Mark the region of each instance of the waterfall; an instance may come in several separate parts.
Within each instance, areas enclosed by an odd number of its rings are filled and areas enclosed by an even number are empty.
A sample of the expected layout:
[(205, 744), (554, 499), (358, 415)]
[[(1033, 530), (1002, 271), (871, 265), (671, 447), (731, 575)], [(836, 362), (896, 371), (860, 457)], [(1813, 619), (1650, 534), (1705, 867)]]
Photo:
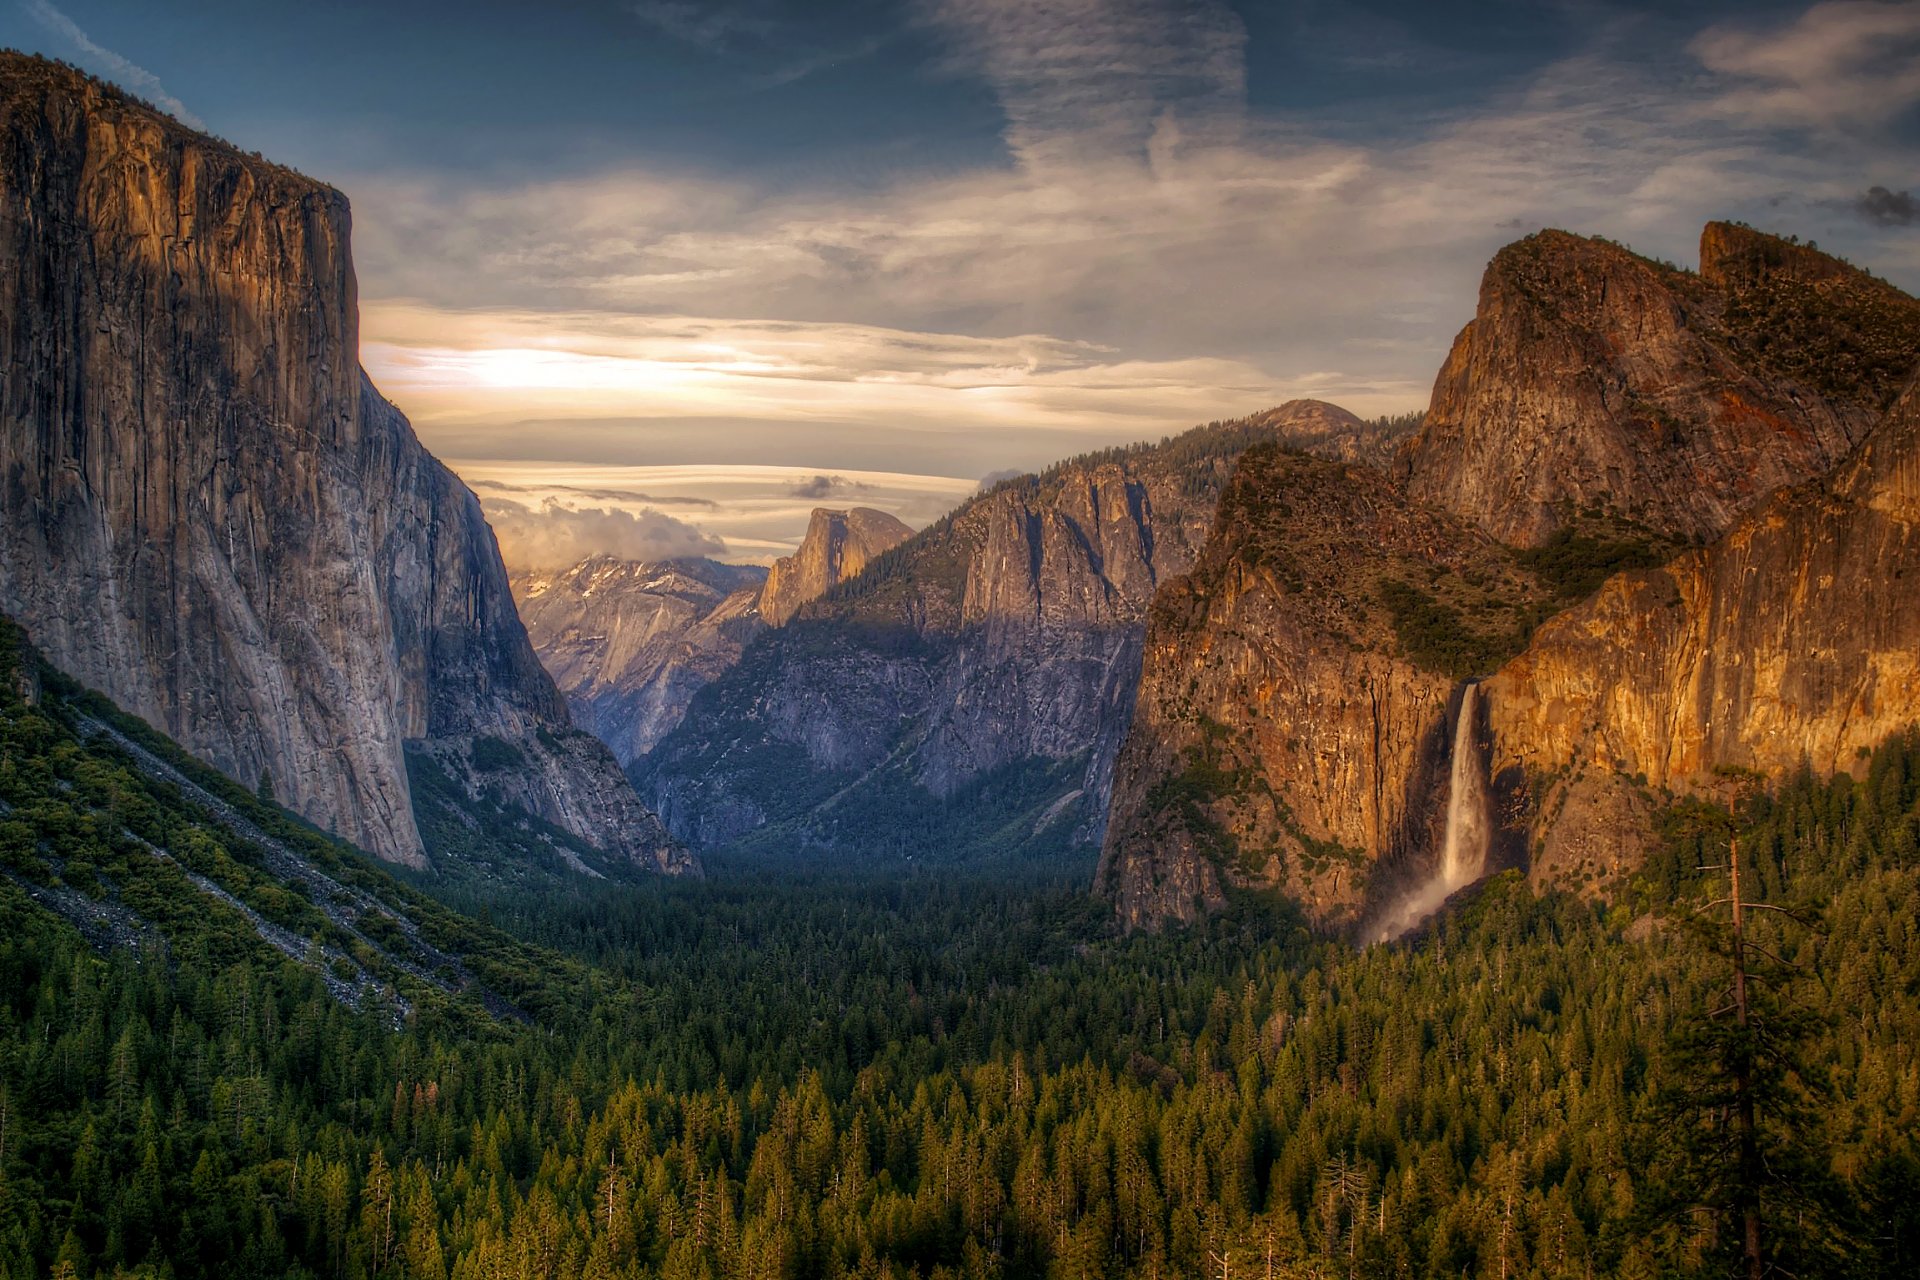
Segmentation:
[(1374, 940), (1384, 941), (1401, 936), (1434, 913), (1451, 894), (1485, 875), (1492, 823), (1488, 784), (1475, 735), (1479, 688), (1469, 683), (1463, 690), (1453, 738), (1445, 832), (1441, 855), (1428, 876), (1377, 916), (1373, 929)]
[(1489, 842), (1489, 807), (1487, 785), (1474, 736), (1478, 685), (1468, 684), (1463, 691), (1454, 738), (1443, 853), (1438, 874), (1448, 893), (1476, 881), (1484, 874)]

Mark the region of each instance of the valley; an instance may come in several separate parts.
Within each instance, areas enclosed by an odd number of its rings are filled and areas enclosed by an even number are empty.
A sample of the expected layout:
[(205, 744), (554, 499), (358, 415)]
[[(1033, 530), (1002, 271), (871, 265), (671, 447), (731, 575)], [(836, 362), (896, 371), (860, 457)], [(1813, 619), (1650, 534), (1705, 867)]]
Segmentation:
[[(745, 360), (701, 317), (629, 314), (567, 352), (517, 312), (507, 357), (365, 337), (348, 197), (62, 62), (0, 50), (0, 1161), (0, 1278), (486, 1280), (1073, 1280), (1910, 1275), (1920, 1254), (1920, 596), (1920, 300), (1799, 237), (1708, 221), (1691, 270), (1600, 238), (1542, 229), (1494, 250), (1422, 408), (1365, 417), (1315, 395), (988, 478), (937, 513), (909, 490), (953, 475), (736, 463), (783, 538), (732, 546), (698, 521), (749, 520), (716, 497), (554, 481), (514, 511), (566, 534), (515, 542), (421, 434), (464, 441), (431, 395), (410, 419), (368, 372), (489, 385), (528, 369), (557, 403), (756, 378), (822, 424), (823, 356), (774, 319), (779, 358)], [(986, 333), (992, 368), (965, 392), (1046, 421), (1086, 382), (1144, 390), (1115, 348)], [(836, 320), (835, 341), (929, 363), (851, 378), (888, 413), (955, 374), (951, 349)], [(615, 370), (633, 334), (699, 360)], [(1241, 364), (1168, 362), (1236, 389)], [(688, 278), (682, 237), (648, 281)], [(517, 449), (555, 424), (513, 419)]]

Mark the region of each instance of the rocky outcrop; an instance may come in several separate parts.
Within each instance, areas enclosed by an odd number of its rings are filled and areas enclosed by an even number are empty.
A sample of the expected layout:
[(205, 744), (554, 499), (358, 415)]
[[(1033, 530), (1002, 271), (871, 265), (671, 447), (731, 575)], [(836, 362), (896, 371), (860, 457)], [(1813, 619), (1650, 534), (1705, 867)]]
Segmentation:
[(1486, 271), (1475, 317), (1458, 336), (1437, 380), (1423, 429), (1401, 452), (1400, 472), (1412, 497), (1447, 508), (1510, 544), (1536, 546), (1601, 514), (1684, 544), (1709, 541), (1776, 488), (1823, 474), (1855, 445), (1892, 399), (1920, 332), (1920, 304), (1871, 276), (1803, 245), (1718, 222), (1703, 232), (1699, 275), (1640, 257), (1613, 243), (1548, 230), (1502, 249)]
[[(1254, 450), (1243, 459), (1195, 572), (1164, 587), (1155, 605), (1134, 726), (1121, 755), (1099, 881), (1130, 926), (1189, 919), (1222, 903), (1230, 887), (1280, 890), (1324, 927), (1398, 919), (1393, 906), (1424, 898), (1442, 836), (1453, 742), (1492, 758), (1493, 866), (1530, 860), (1541, 877), (1592, 885), (1636, 864), (1658, 788), (1723, 767), (1836, 769), (1913, 717), (1920, 634), (1903, 599), (1873, 590), (1907, 571), (1899, 486), (1860, 478), (1898, 472), (1912, 392), (1854, 462), (1820, 482), (1877, 423), (1920, 351), (1920, 303), (1810, 246), (1725, 224), (1705, 229), (1698, 276), (1640, 258), (1613, 244), (1548, 231), (1504, 249), (1487, 271), (1477, 315), (1454, 345), (1419, 433), (1397, 451), (1394, 486), (1385, 476)], [(1459, 721), (1461, 681), (1496, 669), (1471, 722)], [(1687, 543), (1708, 543), (1665, 568), (1606, 578), (1612, 568), (1662, 563)], [(1598, 597), (1547, 624), (1512, 662), (1539, 620), (1599, 589)]]
[(1248, 420), (1211, 425), (1155, 445), (1111, 450), (1000, 484), (969, 502), (749, 645), (738, 666), (698, 694), (685, 723), (633, 771), (643, 793), (676, 833), (699, 844), (719, 844), (769, 822), (797, 821), (813, 839), (840, 847), (866, 839), (837, 818), (890, 787), (948, 803), (1007, 771), (1046, 770), (1050, 783), (1027, 792), (1026, 829), (1059, 821), (1096, 840), (1104, 824), (1112, 765), (1133, 707), (1148, 606), (1158, 585), (1192, 566), (1235, 456), (1250, 444), (1284, 439), (1295, 421), (1318, 434), (1328, 422), (1354, 433), (1357, 420), (1316, 402), (1298, 402)]
[(840, 582), (858, 574), (870, 561), (912, 536), (912, 529), (890, 514), (869, 508), (844, 510), (814, 509), (803, 540), (793, 555), (779, 559), (771, 566), (759, 598), (759, 614), (769, 626), (783, 626), (802, 605), (823, 595)]
[(1390, 468), (1398, 446), (1417, 430), (1423, 418), (1420, 414), (1367, 421), (1336, 405), (1316, 400), (1294, 400), (1252, 417), (1249, 422), (1261, 423), (1274, 431), (1277, 442), (1290, 449), (1338, 462)]
[(1543, 625), (1530, 646), (1485, 686), (1495, 767), (1535, 800), (1524, 821), (1533, 842), (1535, 877), (1553, 882), (1598, 885), (1636, 864), (1650, 790), (1710, 784), (1713, 771), (1728, 766), (1776, 775), (1805, 767), (1823, 775), (1859, 769), (1872, 746), (1920, 719), (1920, 596), (1906, 580), (1920, 581), (1920, 389), (1911, 385), (1859, 451), (1828, 478), (1780, 493), (1717, 542), (1659, 569), (1616, 576), (1591, 600)]
[(1130, 928), (1189, 920), (1223, 904), (1226, 887), (1281, 891), (1324, 927), (1347, 926), (1421, 868), (1433, 849), (1462, 678), (1491, 668), (1522, 638), (1542, 590), (1511, 554), (1467, 522), (1411, 502), (1384, 472), (1261, 447), (1243, 454), (1193, 572), (1164, 585), (1154, 603), (1134, 720), (1119, 760), (1097, 883)]
[(404, 417), (377, 394), (357, 364), (357, 311), (344, 196), (201, 135), (65, 67), (8, 53), (0, 64), (0, 608), (20, 618), (50, 659), (241, 781), (268, 783), (282, 803), (384, 858), (421, 866), (427, 857), (413, 813), (405, 753), (461, 754), (482, 737), (511, 745), (529, 765), (515, 786), (528, 809), (624, 863), (670, 871), (692, 865), (631, 793), (605, 749), (573, 729), (516, 616), (494, 541), (473, 495), (421, 447)]
[(596, 555), (562, 571), (520, 571), (510, 578), (513, 593), (534, 648), (566, 698), (575, 724), (606, 742), (623, 766), (644, 754), (679, 723), (693, 694), (736, 662), (746, 643), (763, 628), (756, 605), (766, 570), (701, 559), (643, 563)]

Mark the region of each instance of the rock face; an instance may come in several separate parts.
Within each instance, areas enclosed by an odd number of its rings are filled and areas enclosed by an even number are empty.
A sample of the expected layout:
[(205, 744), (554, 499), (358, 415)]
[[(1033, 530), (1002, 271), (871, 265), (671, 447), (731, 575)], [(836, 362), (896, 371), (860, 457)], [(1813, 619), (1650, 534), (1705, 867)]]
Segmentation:
[(1699, 275), (1640, 258), (1610, 242), (1545, 231), (1502, 249), (1485, 273), (1475, 318), (1461, 331), (1437, 379), (1424, 427), (1400, 455), (1400, 472), (1412, 497), (1444, 507), (1513, 545), (1539, 546), (1588, 515), (1603, 513), (1683, 543), (1708, 541), (1776, 488), (1825, 473), (1857, 443), (1895, 395), (1920, 332), (1920, 304), (1863, 272), (1802, 245), (1718, 222), (1704, 229)]
[(1187, 920), (1224, 904), (1224, 886), (1280, 890), (1324, 927), (1348, 925), (1412, 874), (1435, 846), (1462, 677), (1491, 667), (1518, 640), (1542, 591), (1510, 553), (1465, 521), (1411, 502), (1384, 472), (1259, 446), (1243, 455), (1220, 501), (1218, 517), (1193, 572), (1164, 584), (1153, 604), (1137, 707), (1119, 762), (1097, 883), (1130, 928)]
[(623, 766), (647, 752), (680, 722), (694, 693), (736, 662), (746, 643), (764, 627), (756, 607), (766, 570), (701, 559), (643, 563), (596, 555), (560, 572), (524, 571), (511, 575), (511, 589), (535, 650), (565, 696), (575, 724), (607, 743)]
[[(1419, 433), (1397, 450), (1394, 485), (1383, 475), (1255, 450), (1244, 457), (1195, 572), (1164, 586), (1154, 607), (1137, 712), (1121, 759), (1098, 882), (1130, 926), (1187, 919), (1221, 904), (1229, 887), (1281, 890), (1324, 927), (1388, 921), (1419, 894), (1441, 847), (1454, 740), (1489, 762), (1493, 866), (1529, 862), (1540, 878), (1590, 884), (1635, 865), (1658, 785), (1685, 785), (1716, 766), (1835, 769), (1919, 714), (1920, 620), (1896, 586), (1908, 569), (1914, 392), (1886, 415), (1920, 352), (1920, 305), (1881, 281), (1803, 245), (1723, 223), (1705, 229), (1698, 276), (1644, 260), (1612, 244), (1547, 231), (1503, 250), (1487, 271), (1477, 315), (1454, 345)], [(1480, 714), (1460, 726), (1461, 681), (1495, 671), (1472, 700)], [(1687, 543), (1711, 543), (1660, 568), (1606, 578), (1610, 568), (1663, 563)]]
[(769, 626), (782, 626), (793, 617), (801, 605), (823, 595), (840, 582), (858, 574), (873, 559), (912, 536), (912, 529), (890, 514), (869, 508), (855, 508), (844, 511), (815, 508), (802, 543), (793, 555), (777, 560), (769, 571), (759, 599), (759, 614)]
[(1648, 787), (1690, 788), (1720, 765), (1778, 774), (1806, 766), (1823, 775), (1857, 768), (1870, 748), (1920, 718), (1920, 596), (1905, 575), (1920, 583), (1920, 387), (1910, 386), (1859, 451), (1829, 477), (1779, 494), (1710, 547), (1680, 557), (1663, 568), (1615, 577), (1594, 598), (1542, 626), (1531, 646), (1485, 686), (1495, 769), (1538, 787), (1524, 823), (1533, 841), (1535, 877), (1562, 882), (1601, 882), (1632, 866), (1638, 850), (1632, 816)]
[(375, 391), (357, 364), (357, 310), (344, 196), (200, 135), (65, 67), (7, 53), (0, 57), (0, 605), (24, 622), (50, 659), (241, 781), (267, 780), (282, 803), (384, 858), (423, 866), (426, 856), (411, 805), (407, 750), (454, 761), (488, 738), (514, 746), (527, 762), (510, 789), (527, 809), (623, 862), (666, 871), (693, 866), (626, 787), (610, 754), (569, 725), (561, 699), (529, 647), (477, 499), (421, 447), (404, 418)]
[(1233, 458), (1249, 444), (1285, 439), (1296, 421), (1318, 436), (1329, 422), (1363, 431), (1365, 426), (1329, 406), (1298, 402), (1251, 419), (1203, 428), (1158, 445), (1112, 450), (1002, 484), (969, 502), (749, 645), (738, 666), (698, 694), (685, 722), (634, 769), (636, 781), (674, 832), (699, 844), (720, 844), (768, 822), (799, 822), (803, 839), (840, 847), (861, 839), (849, 830), (864, 795), (904, 794), (951, 800), (1010, 770), (1045, 770), (1052, 781), (1030, 793), (1032, 829), (1070, 820), (1090, 840), (1102, 829), (1115, 756), (1132, 710), (1148, 605), (1158, 584), (1190, 567), (1204, 539)]

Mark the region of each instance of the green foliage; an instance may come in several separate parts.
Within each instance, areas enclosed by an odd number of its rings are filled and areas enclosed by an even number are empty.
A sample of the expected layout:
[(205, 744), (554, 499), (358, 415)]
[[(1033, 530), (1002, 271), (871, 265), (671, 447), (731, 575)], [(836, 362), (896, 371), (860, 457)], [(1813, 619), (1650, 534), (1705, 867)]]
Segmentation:
[(1591, 596), (1607, 578), (1618, 572), (1655, 567), (1669, 559), (1674, 548), (1651, 536), (1609, 536), (1564, 524), (1540, 547), (1515, 550), (1515, 558), (1521, 565), (1538, 576), (1562, 602)]
[(1524, 645), (1527, 632), (1524, 628), (1489, 631), (1469, 624), (1458, 609), (1422, 588), (1396, 578), (1383, 578), (1378, 585), (1379, 598), (1388, 612), (1396, 639), (1409, 662), (1456, 680), (1490, 672)]
[[(950, 869), (784, 873), (764, 862), (716, 863), (707, 882), (548, 887), (453, 883), (443, 893), (525, 939), (516, 944), (406, 890), (232, 787), (262, 820), (393, 902), (525, 1011), (526, 1023), (419, 996), (410, 1019), (330, 996), (323, 967), (270, 951), (239, 917), (177, 878), (147, 897), (119, 824), (156, 831), (238, 891), (272, 888), (253, 853), (188, 852), (195, 831), (220, 844), (222, 829), (65, 727), (61, 692), (30, 708), (0, 683), (0, 1229), (0, 1257), (23, 1273), (267, 1276), (1006, 1277), (1210, 1274), (1275, 1275), (1582, 1277), (1710, 1272), (1723, 1252), (1717, 1226), (1648, 1226), (1645, 1211), (1690, 1170), (1658, 1102), (1695, 1068), (1669, 1045), (1707, 1009), (1723, 968), (1677, 924), (1707, 895), (1711, 820), (1678, 821), (1633, 891), (1655, 924), (1498, 877), (1414, 944), (1357, 949), (1311, 938), (1290, 911), (1251, 901), (1197, 929), (1160, 936), (1114, 936), (1104, 909), (1041, 859), (985, 878)], [(1739, 816), (1758, 896), (1821, 902), (1819, 929), (1755, 933), (1796, 975), (1782, 1000), (1808, 1012), (1803, 1053), (1832, 1076), (1799, 1119), (1835, 1216), (1799, 1221), (1808, 1248), (1857, 1241), (1827, 1274), (1910, 1275), (1915, 1264), (1920, 1117), (1920, 739), (1907, 736), (1874, 754), (1860, 782), (1792, 778)], [(29, 897), (28, 863), (49, 875), (80, 863), (155, 926), (128, 944), (89, 940)]]
[(1394, 415), (1384, 415), (1368, 420), (1368, 424), (1377, 429), (1388, 441), (1395, 441), (1414, 434), (1423, 428), (1427, 414), (1425, 408)]
[[(945, 796), (930, 792), (898, 764), (853, 779), (822, 795), (823, 788), (788, 789), (791, 799), (778, 818), (734, 842), (728, 852), (738, 860), (796, 867), (854, 861), (876, 866), (964, 864), (981, 873), (996, 868), (1021, 869), (1035, 861), (1090, 876), (1092, 851), (1073, 839), (1088, 815), (1078, 796), (1087, 771), (1085, 754), (1061, 760), (1023, 759), (987, 771)], [(808, 776), (805, 757), (795, 748), (786, 776)], [(782, 794), (774, 778), (758, 783), (754, 794)]]
[(469, 754), (474, 769), (482, 774), (525, 768), (526, 762), (523, 753), (511, 743), (490, 735), (480, 735), (473, 740)]
[(1812, 254), (1813, 246), (1764, 236), (1751, 250), (1759, 256), (1744, 279), (1736, 281), (1722, 318), (1733, 336), (1766, 370), (1799, 381), (1830, 398), (1880, 411), (1888, 406), (1912, 373), (1914, 351), (1920, 348), (1920, 303), (1864, 272)]

